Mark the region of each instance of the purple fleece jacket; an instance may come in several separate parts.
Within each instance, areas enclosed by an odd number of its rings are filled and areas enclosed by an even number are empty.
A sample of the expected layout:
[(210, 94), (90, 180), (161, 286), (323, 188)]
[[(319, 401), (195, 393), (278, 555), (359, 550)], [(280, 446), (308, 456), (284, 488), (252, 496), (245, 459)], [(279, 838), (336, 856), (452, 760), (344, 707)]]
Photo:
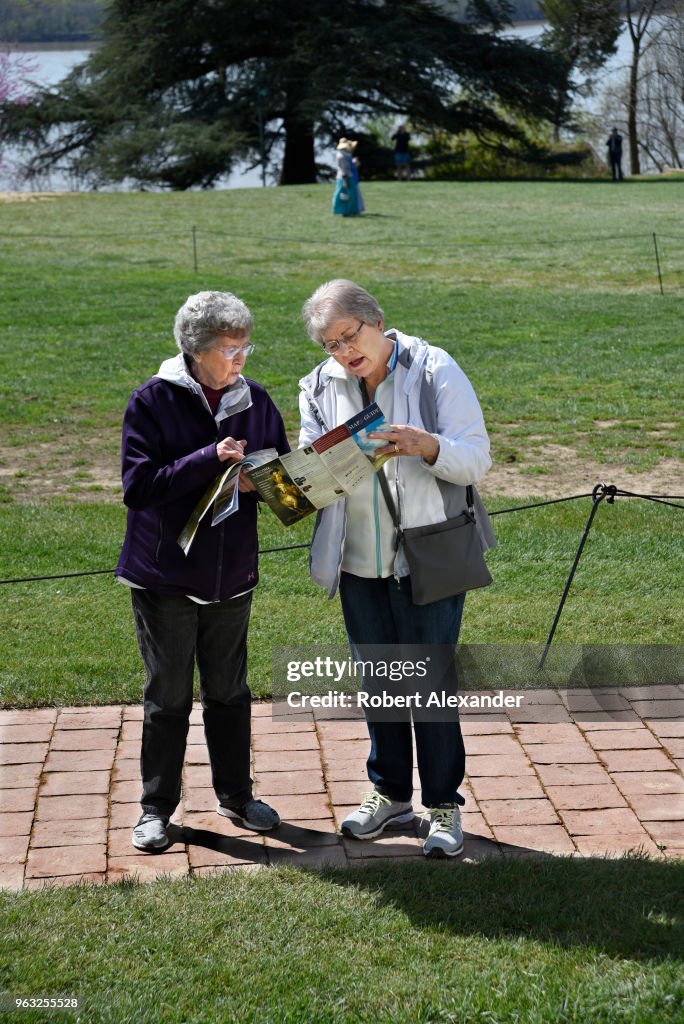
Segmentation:
[(252, 493), (240, 493), (238, 511), (213, 528), (210, 512), (203, 518), (187, 557), (177, 543), (177, 537), (208, 485), (229, 464), (220, 462), (216, 453), (216, 442), (228, 436), (247, 440), (246, 453), (273, 446), (280, 454), (290, 450), (281, 415), (263, 387), (254, 381), (246, 380), (252, 398), (249, 407), (222, 418), (218, 425), (201, 395), (184, 385), (156, 376), (133, 392), (124, 416), (122, 441), (122, 473), (125, 503), (128, 508), (126, 535), (115, 575), (157, 593), (195, 596), (210, 601), (227, 599), (254, 587), (258, 581), (257, 499)]

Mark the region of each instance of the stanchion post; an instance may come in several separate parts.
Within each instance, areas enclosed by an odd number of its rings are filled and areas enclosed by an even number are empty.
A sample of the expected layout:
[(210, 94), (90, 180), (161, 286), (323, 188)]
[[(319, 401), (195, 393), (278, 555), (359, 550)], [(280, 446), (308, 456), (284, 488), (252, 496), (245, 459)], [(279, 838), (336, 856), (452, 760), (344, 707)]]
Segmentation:
[(195, 224), (192, 228), (193, 250), (193, 254), (194, 270), (196, 274), (198, 271), (197, 244), (197, 229)]
[(598, 484), (594, 489), (592, 496), (592, 508), (578, 547), (557, 611), (538, 666), (538, 671), (542, 670), (552, 642), (558, 624), (577, 568), (595, 515), (602, 500), (607, 497), (612, 502), (615, 490), (614, 486), (607, 487), (603, 484)]
[(660, 264), (656, 233), (653, 231), (653, 239), (657, 269), (659, 282), (660, 290), (661, 295), (664, 295), (663, 283)]

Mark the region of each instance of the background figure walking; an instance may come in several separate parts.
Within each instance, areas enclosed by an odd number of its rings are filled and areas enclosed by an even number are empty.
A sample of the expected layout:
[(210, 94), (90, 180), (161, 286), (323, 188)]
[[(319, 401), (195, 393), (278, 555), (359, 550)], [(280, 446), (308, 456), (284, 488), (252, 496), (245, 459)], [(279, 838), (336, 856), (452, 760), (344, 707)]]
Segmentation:
[(395, 133), (390, 137), (394, 143), (394, 156), (395, 170), (397, 181), (402, 179), (410, 180), (411, 174), (409, 143), (411, 137), (404, 124), (400, 124)]
[(361, 211), (359, 207), (359, 195), (357, 185), (357, 178), (352, 156), (354, 144), (345, 138), (340, 138), (336, 150), (336, 186), (333, 198), (333, 214), (346, 217), (358, 215)]
[(355, 155), (356, 148), (359, 143), (355, 140), (348, 140), (352, 157), (352, 174), (356, 191), (357, 205), (359, 214), (364, 213), (365, 207), (359, 184), (360, 178), (359, 171), (360, 161)]
[(623, 179), (622, 160), (622, 137), (617, 128), (613, 128), (611, 133), (606, 143), (611, 171), (613, 181), (619, 181)]

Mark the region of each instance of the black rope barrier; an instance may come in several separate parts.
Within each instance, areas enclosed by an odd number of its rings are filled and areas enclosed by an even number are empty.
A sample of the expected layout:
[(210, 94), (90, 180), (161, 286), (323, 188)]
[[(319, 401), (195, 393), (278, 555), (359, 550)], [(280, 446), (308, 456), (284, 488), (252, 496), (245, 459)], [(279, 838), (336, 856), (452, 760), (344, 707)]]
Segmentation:
[[(510, 513), (544, 507), (565, 502), (578, 500), (587, 497), (592, 497), (592, 507), (583, 532), (548, 635), (537, 670), (542, 670), (556, 631), (588, 537), (600, 504), (604, 501), (613, 505), (617, 497), (635, 498), (659, 503), (675, 508), (684, 509), (684, 504), (675, 503), (684, 500), (683, 495), (653, 495), (633, 492), (600, 482), (590, 492), (489, 512), (490, 517)], [(45, 581), (100, 575), (113, 575), (115, 569), (106, 569), (49, 575), (1, 579), (0, 585), (30, 582)], [(258, 555), (311, 548), (309, 542), (272, 548), (259, 549)]]
[(69, 573), (52, 575), (35, 576), (16, 578), (12, 578), (0, 580), (0, 585), (5, 584), (64, 579), (79, 577), (107, 574), (113, 574), (114, 569), (108, 569), (106, 570), (95, 570)]
[(584, 530), (568, 577), (548, 636), (542, 654), (538, 667), (538, 671), (542, 670), (552, 642), (557, 627), (588, 536), (595, 516), (601, 501), (606, 500), (610, 503), (614, 502), (616, 488), (610, 484), (607, 488), (604, 484), (598, 483), (592, 492), (592, 508)]
[[(286, 235), (264, 234), (245, 234), (206, 228), (199, 229), (196, 225), (185, 229), (174, 229), (161, 232), (108, 232), (106, 237), (114, 239), (183, 238), (190, 234), (195, 244), (200, 235), (246, 240), (282, 242), (311, 245), (330, 246), (358, 246), (358, 239), (326, 238), (311, 238)], [(624, 241), (653, 240), (653, 231), (649, 234), (619, 234), (607, 236), (580, 236), (571, 238), (555, 239), (542, 238), (523, 240), (517, 239), (505, 240), (458, 241), (440, 240), (433, 242), (423, 241), (404, 243), (408, 246), (439, 249), (483, 248), (509, 246), (520, 248), (539, 246), (572, 246), (578, 244), (602, 244), (608, 241)], [(0, 238), (7, 241), (45, 239), (44, 235), (19, 232), (0, 232)], [(81, 232), (52, 235), (51, 239), (55, 241), (70, 239), (94, 239), (102, 240), (102, 234)], [(659, 234), (659, 236), (679, 240), (680, 236)]]
[[(623, 490), (614, 486), (599, 483), (592, 491), (545, 501), (488, 512), (490, 518), (499, 515), (534, 509), (590, 497), (596, 502), (596, 493), (602, 494), (600, 500), (606, 498), (611, 505), (616, 497), (633, 497), (660, 503), (684, 510), (684, 506), (665, 499), (673, 498), (684, 501), (684, 496), (676, 495), (647, 495)], [(0, 579), (0, 585), (18, 583), (55, 580), (98, 575), (112, 575), (116, 569), (103, 569), (58, 574)], [(258, 555), (311, 548), (309, 542), (291, 545), (258, 549)]]
[[(524, 240), (518, 239), (505, 239), (473, 241), (464, 240), (458, 241), (443, 240), (410, 242), (412, 249), (445, 252), (466, 249), (514, 247), (517, 251), (536, 247), (567, 247), (579, 245), (603, 245), (607, 242), (637, 241), (648, 238), (644, 233), (554, 239), (542, 238)], [(333, 247), (356, 246), (359, 240), (355, 238), (309, 238), (285, 235), (263, 234), (244, 234), (207, 228), (203, 228), (201, 233), (206, 236), (236, 240), (295, 244), (329, 248)], [(199, 262), (198, 249), (198, 225), (193, 225), (188, 229), (175, 229), (165, 231), (133, 234), (129, 232), (109, 232), (107, 238), (114, 239), (185, 238), (189, 229), (191, 236), (193, 272), (198, 273)], [(656, 232), (651, 232), (650, 238), (654, 247), (657, 276), (661, 295), (665, 294)], [(34, 240), (40, 238), (44, 243), (45, 239), (42, 235), (20, 233), (0, 233), (0, 238), (6, 241)], [(71, 239), (101, 239), (101, 235), (86, 233), (65, 233), (57, 236), (50, 236), (56, 241)], [(672, 239), (680, 236), (660, 235)], [(410, 243), (399, 243), (406, 246)]]
[[(116, 569), (107, 569), (105, 570), (94, 570), (52, 575), (35, 576), (4, 579), (0, 580), (0, 585), (6, 584), (55, 580), (98, 575), (113, 575)], [(281, 547), (262, 549), (257, 550), (259, 555), (282, 551), (295, 550), (305, 548), (309, 549), (310, 545), (306, 543)]]
[(557, 499), (553, 499), (542, 502), (521, 506), (517, 506), (506, 509), (493, 511), (487, 514), (491, 517), (508, 513), (537, 508), (569, 501), (573, 501), (585, 497), (591, 497), (594, 492), (587, 492), (580, 494)]
[(550, 631), (543, 649), (537, 671), (542, 670), (563, 611), (589, 533), (600, 504), (604, 500), (609, 504), (613, 504), (616, 497), (636, 498), (661, 503), (672, 507), (684, 509), (684, 505), (680, 505), (666, 499), (672, 498), (681, 499), (680, 495), (647, 495), (618, 488), (614, 485), (599, 483), (594, 488), (591, 494), (592, 500), (592, 508), (579, 543), (571, 569), (565, 584), (564, 588)]
[[(678, 504), (677, 501), (684, 501), (684, 496), (680, 495), (647, 495), (620, 489), (616, 489), (615, 496), (624, 497), (633, 497), (678, 508), (684, 509), (684, 504)], [(674, 500), (665, 500), (667, 499), (676, 499)]]
[[(516, 239), (491, 241), (487, 240), (475, 241), (452, 241), (446, 240), (433, 242), (423, 241), (414, 241), (399, 244), (399, 248), (403, 247), (437, 249), (441, 251), (446, 249), (479, 248), (510, 246), (521, 248), (537, 246), (569, 246), (581, 243), (587, 244), (602, 243), (608, 241), (620, 241), (653, 239), (653, 232), (649, 235), (635, 234), (606, 236), (578, 237), (570, 239), (545, 239), (541, 238), (524, 240)], [(336, 245), (347, 246), (358, 246), (358, 239), (328, 239), (299, 237), (287, 235), (255, 234), (244, 235), (215, 229), (203, 229), (202, 234), (215, 237), (262, 241), (289, 242), (299, 244), (332, 246)]]

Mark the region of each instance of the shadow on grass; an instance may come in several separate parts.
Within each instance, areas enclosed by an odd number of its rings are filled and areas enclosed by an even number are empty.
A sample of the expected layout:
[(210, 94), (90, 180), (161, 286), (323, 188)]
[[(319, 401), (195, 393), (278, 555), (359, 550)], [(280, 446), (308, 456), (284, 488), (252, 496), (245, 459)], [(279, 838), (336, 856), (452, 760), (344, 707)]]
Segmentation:
[(519, 850), (520, 858), (486, 858), (476, 863), (392, 860), (344, 871), (325, 869), (321, 875), (334, 885), (367, 888), (376, 906), (385, 904), (404, 912), (418, 928), (447, 929), (451, 934), (478, 935), (491, 939), (524, 939), (566, 947), (582, 947), (613, 956), (645, 961), (681, 958), (684, 947), (684, 862), (651, 860), (644, 856), (630, 855), (616, 860), (526, 856), (534, 851)]
[[(507, 846), (504, 858), (497, 844), (466, 834), (466, 854), (480, 858), (474, 862), (429, 860), (419, 856), (406, 858), (406, 845), (386, 843), (376, 862), (342, 868), (325, 865), (328, 850), (333, 863), (341, 842), (335, 834), (284, 823), (273, 835), (285, 846), (267, 853), (273, 865), (310, 871), (308, 856), (316, 849), (320, 857), (319, 876), (335, 886), (367, 889), (376, 907), (386, 905), (405, 913), (418, 928), (448, 930), (451, 934), (478, 935), (491, 939), (523, 939), (570, 948), (583, 947), (594, 951), (642, 961), (664, 960), (681, 957), (684, 946), (684, 861), (654, 860), (635, 852), (618, 859), (553, 856), (530, 849)], [(267, 849), (244, 838), (184, 827), (175, 829), (173, 840), (211, 849), (248, 863), (266, 864)], [(368, 843), (360, 856), (378, 855), (379, 849)], [(404, 830), (386, 836), (404, 837), (416, 833)]]

